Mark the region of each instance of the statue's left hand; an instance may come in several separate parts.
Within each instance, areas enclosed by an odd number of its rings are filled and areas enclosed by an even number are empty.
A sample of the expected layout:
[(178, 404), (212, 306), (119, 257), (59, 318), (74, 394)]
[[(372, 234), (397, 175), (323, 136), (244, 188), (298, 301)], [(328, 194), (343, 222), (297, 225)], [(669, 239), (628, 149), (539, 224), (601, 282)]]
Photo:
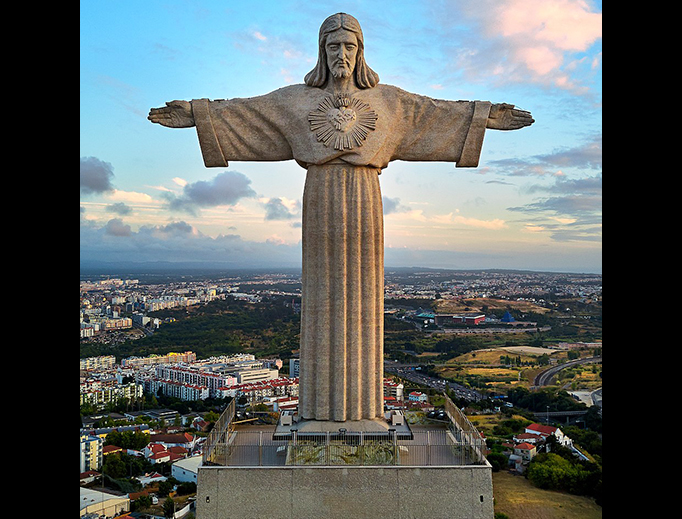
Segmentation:
[(529, 126), (534, 122), (530, 112), (514, 108), (514, 105), (505, 103), (491, 105), (490, 113), (487, 121), (486, 128), (502, 130), (513, 130)]

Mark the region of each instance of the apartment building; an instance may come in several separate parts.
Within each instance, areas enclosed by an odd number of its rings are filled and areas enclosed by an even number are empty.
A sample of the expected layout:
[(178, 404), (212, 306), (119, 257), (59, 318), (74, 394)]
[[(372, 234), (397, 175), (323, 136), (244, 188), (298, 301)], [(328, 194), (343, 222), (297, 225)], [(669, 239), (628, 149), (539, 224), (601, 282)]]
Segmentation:
[(80, 405), (89, 404), (97, 406), (103, 406), (111, 402), (116, 402), (121, 399), (125, 398), (132, 400), (142, 397), (144, 388), (141, 384), (133, 383), (99, 387), (95, 390), (85, 385), (81, 385), (80, 396)]
[(115, 356), (111, 355), (103, 356), (91, 357), (80, 359), (80, 370), (93, 370), (102, 369), (113, 368), (115, 364)]
[(167, 365), (160, 365), (155, 367), (155, 377), (161, 380), (165, 380), (185, 384), (207, 388), (210, 397), (215, 397), (219, 388), (232, 386), (238, 384), (238, 380), (235, 375), (228, 373), (218, 373), (209, 371), (191, 366)]
[(99, 437), (86, 434), (80, 434), (80, 471), (81, 473), (92, 470), (99, 470), (102, 464), (103, 456), (103, 439)]
[(137, 367), (149, 365), (160, 364), (190, 363), (196, 361), (196, 354), (190, 351), (187, 351), (183, 353), (177, 353), (171, 352), (165, 355), (151, 355), (147, 357), (129, 357), (121, 360), (121, 367)]

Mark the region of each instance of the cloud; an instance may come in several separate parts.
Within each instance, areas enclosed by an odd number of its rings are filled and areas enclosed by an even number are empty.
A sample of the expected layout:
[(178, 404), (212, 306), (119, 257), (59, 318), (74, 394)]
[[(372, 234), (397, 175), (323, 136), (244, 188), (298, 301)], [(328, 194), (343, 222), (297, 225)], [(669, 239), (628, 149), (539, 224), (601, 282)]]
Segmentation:
[(528, 193), (546, 193), (551, 196), (537, 198), (533, 202), (520, 206), (506, 208), (510, 211), (524, 214), (531, 218), (532, 222), (526, 224), (526, 230), (544, 231), (548, 232), (554, 241), (600, 241), (602, 234), (601, 216), (602, 210), (602, 179), (600, 174), (596, 176), (574, 179), (569, 179), (562, 177), (556, 177), (553, 185), (533, 185), (526, 189)]
[(97, 227), (93, 224), (80, 226), (80, 254), (81, 262), (156, 262), (160, 261), (173, 262), (194, 262), (227, 266), (256, 267), (301, 267), (301, 245), (281, 243), (273, 236), (264, 242), (248, 241), (235, 234), (221, 235), (214, 238), (204, 234), (185, 221), (179, 220), (163, 225), (149, 225), (140, 227), (136, 232), (119, 219), (111, 219), (105, 226)]
[(123, 202), (138, 203), (150, 203), (155, 200), (149, 195), (145, 193), (136, 192), (132, 191), (125, 191), (114, 189), (112, 192), (108, 193), (107, 197), (112, 200), (115, 200)]
[(574, 167), (582, 169), (602, 169), (602, 136), (598, 135), (582, 145), (571, 148), (565, 148), (557, 150), (549, 154), (539, 155), (535, 157), (539, 162), (549, 165), (561, 167)]
[(263, 204), (266, 210), (265, 220), (288, 220), (300, 218), (301, 214), (300, 212), (301, 208), (300, 202), (283, 198), (268, 198)]
[(250, 186), (251, 180), (242, 173), (230, 170), (217, 174), (211, 181), (198, 181), (194, 183), (187, 183), (183, 188), (182, 196), (177, 196), (170, 193), (164, 193), (165, 197), (168, 201), (170, 209), (184, 211), (194, 215), (197, 209), (225, 205), (235, 205), (240, 199), (245, 198), (255, 197), (256, 193)]
[[(587, 52), (602, 37), (602, 15), (585, 0), (458, 0), (444, 3), (446, 11), (438, 13), (438, 23), (447, 25), (453, 20), (467, 19), (477, 30), (472, 34), (458, 32), (459, 38), (451, 38), (458, 43), (458, 48), (447, 48), (445, 52), (454, 57), (454, 65), (470, 77), (496, 77), (502, 82), (526, 82), (531, 81), (571, 91), (580, 95), (588, 92), (578, 79), (581, 67), (591, 71), (600, 64), (600, 53), (595, 50), (595, 55), (585, 59), (581, 54)], [(459, 31), (456, 26), (448, 26), (447, 31)]]
[(80, 191), (84, 194), (96, 194), (110, 192), (114, 190), (112, 180), (114, 176), (113, 167), (110, 163), (103, 161), (95, 157), (80, 157)]
[(520, 207), (510, 207), (506, 209), (512, 211), (535, 212), (550, 212), (559, 215), (564, 215), (573, 217), (582, 216), (588, 216), (600, 212), (602, 207), (602, 197), (596, 195), (576, 194), (566, 196), (550, 197), (533, 202)]
[(513, 158), (489, 161), (489, 166), (493, 167), (497, 172), (512, 176), (542, 176), (547, 175), (564, 176), (565, 172), (556, 168), (570, 168), (599, 170), (602, 166), (602, 135), (597, 135), (580, 145), (569, 148), (561, 148), (547, 154), (541, 154), (525, 158)]
[(123, 223), (121, 219), (116, 218), (108, 221), (104, 228), (105, 230), (105, 234), (111, 236), (123, 237), (130, 236), (132, 232), (130, 226)]
[(436, 215), (430, 218), (430, 221), (437, 224), (441, 224), (458, 225), (483, 229), (496, 230), (507, 228), (507, 225), (504, 220), (500, 219), (485, 220), (457, 215), (452, 212), (444, 215)]
[(407, 212), (411, 209), (405, 206), (400, 203), (400, 198), (391, 198), (384, 196), (382, 197), (383, 213), (385, 215)]
[(111, 204), (105, 207), (105, 211), (115, 213), (124, 216), (129, 214), (133, 211), (131, 207), (122, 202), (117, 202), (119, 203)]
[(173, 222), (166, 225), (158, 226), (144, 226), (140, 229), (142, 233), (149, 233), (157, 237), (169, 238), (176, 237), (183, 237), (198, 234), (198, 231), (191, 225), (183, 221), (176, 221), (178, 222)]
[(599, 174), (593, 177), (587, 177), (575, 179), (570, 179), (562, 177), (557, 177), (554, 184), (549, 186), (541, 185), (534, 185), (530, 186), (525, 190), (529, 193), (545, 192), (561, 194), (596, 195), (601, 196), (602, 192), (602, 175)]

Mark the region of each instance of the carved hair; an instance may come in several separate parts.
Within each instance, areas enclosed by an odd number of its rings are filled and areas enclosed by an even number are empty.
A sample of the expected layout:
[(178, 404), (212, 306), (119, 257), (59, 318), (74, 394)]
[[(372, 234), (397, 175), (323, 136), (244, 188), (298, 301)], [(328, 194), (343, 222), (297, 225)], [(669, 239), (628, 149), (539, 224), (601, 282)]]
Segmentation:
[(358, 43), (358, 48), (354, 73), (356, 82), (359, 88), (371, 88), (375, 86), (379, 83), (379, 77), (366, 63), (364, 57), (364, 40), (361, 28), (359, 22), (353, 16), (343, 13), (338, 13), (328, 17), (321, 25), (319, 33), (319, 39), (318, 60), (316, 66), (305, 76), (304, 81), (306, 85), (316, 87), (321, 87), (326, 84), (328, 77), (327, 56), (325, 47), (328, 35), (333, 32), (342, 28), (354, 33), (356, 35)]

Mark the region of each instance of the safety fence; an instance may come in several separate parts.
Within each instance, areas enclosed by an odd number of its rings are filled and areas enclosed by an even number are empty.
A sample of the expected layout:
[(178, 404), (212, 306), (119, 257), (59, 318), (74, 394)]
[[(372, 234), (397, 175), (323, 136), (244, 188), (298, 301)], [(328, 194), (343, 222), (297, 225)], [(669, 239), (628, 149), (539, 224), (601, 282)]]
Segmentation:
[(315, 434), (298, 434), (295, 430), (287, 439), (274, 439), (271, 431), (240, 430), (234, 426), (234, 400), (223, 413), (205, 443), (203, 465), (244, 466), (326, 466), (345, 465), (372, 466), (389, 465), (412, 466), (450, 466), (484, 464), (486, 449), (485, 440), (459, 409), (446, 397), (445, 409), (450, 419), (444, 428), (414, 428), (410, 439), (404, 439), (394, 431), (379, 435), (358, 433), (340, 435), (338, 431)]

